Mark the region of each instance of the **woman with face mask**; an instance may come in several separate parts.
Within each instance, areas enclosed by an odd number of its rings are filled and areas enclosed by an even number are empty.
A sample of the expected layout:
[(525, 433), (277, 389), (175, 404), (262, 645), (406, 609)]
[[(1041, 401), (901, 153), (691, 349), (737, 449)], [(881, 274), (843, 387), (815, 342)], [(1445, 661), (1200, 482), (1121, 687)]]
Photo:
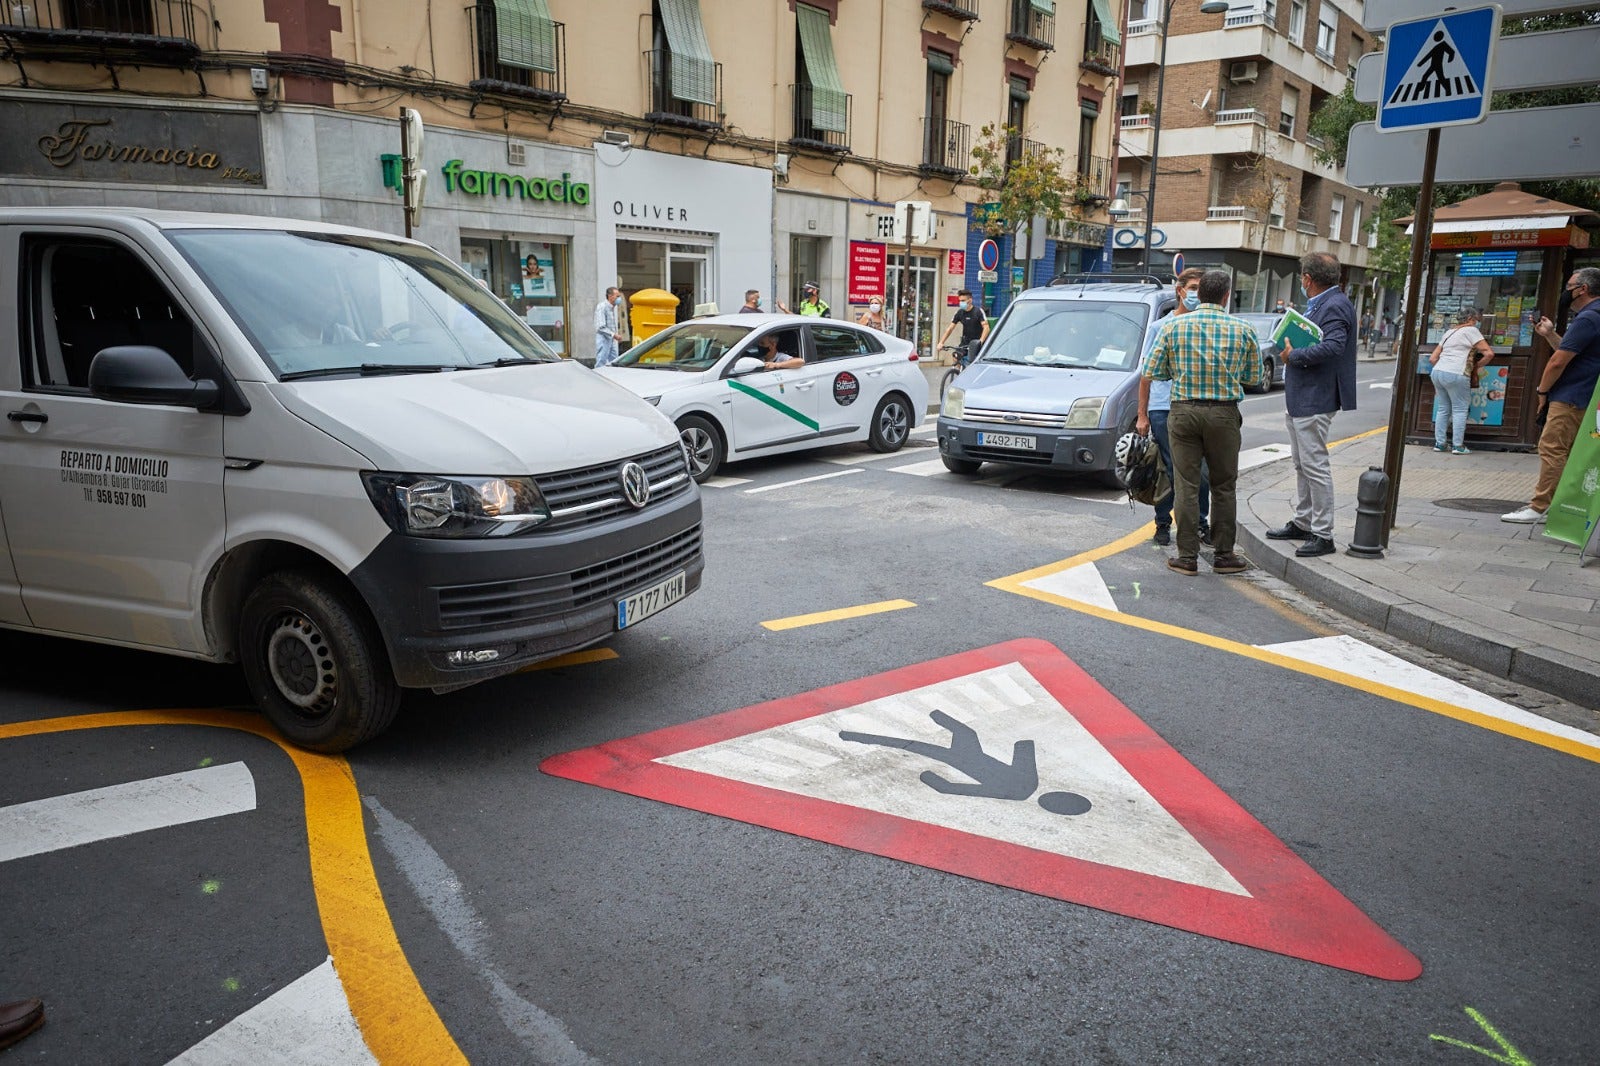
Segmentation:
[(861, 313), (857, 320), (858, 324), (882, 331), (886, 330), (886, 323), (883, 311), (883, 300), (878, 297), (873, 297), (868, 306), (868, 310)]

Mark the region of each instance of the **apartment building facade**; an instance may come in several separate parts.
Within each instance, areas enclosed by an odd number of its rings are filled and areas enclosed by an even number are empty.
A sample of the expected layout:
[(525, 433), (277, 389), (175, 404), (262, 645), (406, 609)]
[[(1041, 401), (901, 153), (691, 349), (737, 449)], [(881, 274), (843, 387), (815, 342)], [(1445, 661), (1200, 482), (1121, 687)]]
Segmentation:
[(1300, 298), (1297, 260), (1308, 252), (1329, 252), (1343, 265), (1347, 292), (1361, 297), (1378, 198), (1345, 182), (1342, 168), (1316, 162), (1319, 140), (1309, 132), (1310, 117), (1354, 75), (1356, 63), (1374, 44), (1361, 25), (1361, 0), (1236, 0), (1225, 14), (1206, 15), (1184, 0), (1173, 4), (1162, 105), (1156, 114), (1162, 6), (1157, 0), (1132, 0), (1126, 42), (1124, 80), (1119, 88), (1120, 146), (1117, 192), (1130, 209), (1119, 213), (1114, 236), (1119, 264), (1141, 261), (1152, 144), (1160, 127), (1151, 263), (1169, 264), (1172, 251), (1183, 251), (1187, 265), (1221, 266), (1234, 273), (1236, 310), (1262, 310)]
[[(1097, 262), (1108, 233), (1122, 0), (468, 0), (460, 6), (428, 7), (382, 0), (7, 0), (0, 16), (0, 204), (128, 204), (326, 220), (400, 233), (404, 223), (398, 195), (399, 109), (417, 108), (427, 127), (419, 165), (430, 173), (416, 235), (456, 258), (522, 313), (556, 348), (584, 354), (590, 312), (608, 284), (673, 291), (684, 315), (709, 302), (731, 311), (750, 287), (793, 304), (803, 281), (816, 280), (839, 316), (886, 290), (904, 331), (929, 344), (962, 286), (980, 288), (973, 209), (988, 198), (967, 173), (983, 125), (1017, 127), (1008, 155), (1054, 148), (1090, 192), (1035, 263), (1005, 263), (996, 289)], [(937, 223), (931, 239), (910, 249), (886, 241), (895, 202), (929, 200)]]

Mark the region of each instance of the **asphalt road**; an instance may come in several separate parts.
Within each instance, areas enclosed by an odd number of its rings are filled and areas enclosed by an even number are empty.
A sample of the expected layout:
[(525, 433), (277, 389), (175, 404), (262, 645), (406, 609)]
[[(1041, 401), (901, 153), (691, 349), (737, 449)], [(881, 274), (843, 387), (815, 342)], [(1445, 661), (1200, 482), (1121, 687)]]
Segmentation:
[[(1450, 712), (1447, 702), (1300, 668), (1258, 648), (1338, 637), (1318, 618), (1291, 610), (1261, 575), (1178, 577), (1140, 531), (1150, 515), (1083, 481), (934, 472), (926, 445), (883, 459), (859, 447), (736, 465), (705, 497), (708, 566), (703, 590), (590, 657), (444, 696), (415, 695), (386, 736), (343, 760), (293, 760), (269, 738), (203, 724), (127, 724), (86, 714), (243, 705), (235, 670), (13, 634), (0, 634), (0, 826), (13, 805), (196, 770), (251, 782), (249, 808), (0, 861), (0, 1000), (43, 994), (51, 1020), (6, 1056), (18, 1061), (166, 1063), (334, 959), (356, 1018), (381, 1061), (673, 1063), (739, 1062), (1478, 1062), (1485, 1050), (1512, 1062), (1575, 1063), (1600, 1060), (1600, 931), (1594, 886), (1600, 879), (1600, 760)], [(937, 794), (924, 755), (876, 746), (883, 777), (843, 773), (817, 789), (862, 789), (974, 818), (977, 831), (923, 834), (850, 814), (829, 830), (824, 804), (733, 788), (721, 774), (767, 773), (747, 748), (673, 776), (681, 805), (541, 772), (544, 760), (668, 728), (743, 733), (785, 717), (707, 718), (999, 645), (1060, 666), (1048, 693), (1090, 730), (1241, 885), (1245, 894), (1171, 888), (1171, 879), (1108, 881), (1103, 865), (1058, 861), (1045, 891), (1033, 851), (977, 848), (992, 826), (1068, 824), (1015, 799)], [(1040, 726), (1037, 777), (1072, 777), (1110, 864), (1179, 862), (1187, 834), (1149, 835), (1163, 814), (1117, 784), (1094, 743)], [(1294, 953), (1313, 940), (1336, 953), (1365, 936), (1421, 963), (1415, 980), (1386, 980)], [(956, 686), (935, 693), (1014, 771), (1026, 761), (998, 737), (984, 698)], [(1315, 881), (1372, 927), (1333, 906), (1252, 919), (1251, 902)], [(1234, 804), (1283, 852), (1218, 841), (1198, 827)], [(1281, 393), (1246, 402), (1246, 449), (1284, 442)], [(896, 600), (915, 605), (780, 629), (762, 623)], [(1373, 389), (1365, 410), (1339, 418), (1336, 437), (1382, 423), (1389, 393)], [(643, 743), (607, 749), (612, 763), (665, 774)], [(1051, 563), (1092, 560), (1065, 603)], [(798, 720), (875, 693), (851, 687), (833, 703), (784, 704)], [(419, 988), (440, 1025), (392, 1005), (407, 987)], [(1232, 940), (1184, 928), (1218, 922), (1235, 908), (1246, 916)], [(29, 734), (22, 724), (54, 719), (105, 726)], [(368, 848), (376, 887), (366, 890), (350, 837)], [(932, 668), (892, 683), (894, 693), (939, 680)], [(314, 1053), (311, 1062), (361, 1061), (359, 1050)], [(1387, 365), (1362, 364), (1362, 380), (1387, 380)], [(945, 672), (969, 677), (970, 656)]]

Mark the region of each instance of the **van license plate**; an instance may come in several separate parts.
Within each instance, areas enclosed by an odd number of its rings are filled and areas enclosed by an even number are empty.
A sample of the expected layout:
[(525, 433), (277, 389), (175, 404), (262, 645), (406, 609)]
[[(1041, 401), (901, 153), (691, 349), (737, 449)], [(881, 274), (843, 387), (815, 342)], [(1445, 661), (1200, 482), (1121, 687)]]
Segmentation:
[(686, 592), (686, 572), (680, 572), (639, 593), (617, 602), (617, 630), (624, 629), (662, 610), (683, 598)]
[(978, 432), (978, 445), (983, 446), (1019, 450), (1036, 450), (1037, 438), (1033, 436), (1012, 435), (987, 432)]

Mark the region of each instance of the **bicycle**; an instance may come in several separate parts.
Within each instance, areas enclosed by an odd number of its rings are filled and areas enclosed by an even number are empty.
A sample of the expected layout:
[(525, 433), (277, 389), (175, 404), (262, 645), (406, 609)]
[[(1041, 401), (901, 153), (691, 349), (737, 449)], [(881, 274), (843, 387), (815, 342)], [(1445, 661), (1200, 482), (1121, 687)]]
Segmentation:
[(939, 352), (951, 352), (955, 358), (955, 365), (945, 372), (940, 381), (938, 396), (941, 403), (950, 384), (960, 373), (970, 365), (979, 346), (979, 342), (974, 342), (971, 346), (953, 345), (940, 345)]

